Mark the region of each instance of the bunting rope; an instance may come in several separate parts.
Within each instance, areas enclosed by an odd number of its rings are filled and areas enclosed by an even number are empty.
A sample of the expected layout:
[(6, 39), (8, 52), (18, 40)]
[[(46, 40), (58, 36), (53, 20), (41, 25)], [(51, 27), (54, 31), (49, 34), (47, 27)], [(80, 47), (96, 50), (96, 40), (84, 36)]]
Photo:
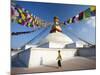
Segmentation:
[(29, 12), (30, 11), (26, 9), (21, 7), (20, 6), (15, 4), (16, 3), (12, 3), (11, 6), (11, 22), (16, 22), (21, 25), (29, 27), (33, 27), (35, 29), (42, 27), (45, 27), (50, 25), (51, 23), (48, 22), (43, 20)]
[(10, 34), (14, 36), (15, 35), (27, 34), (34, 32), (34, 29), (33, 31), (29, 31), (23, 32), (13, 32)]
[(76, 23), (77, 22), (88, 18), (92, 16), (96, 16), (96, 6), (90, 6), (90, 8), (86, 9), (86, 10), (81, 12), (75, 16), (71, 18), (67, 19), (69, 20), (64, 21), (64, 25), (68, 25), (72, 23)]
[[(26, 9), (21, 7), (20, 6), (15, 4), (16, 3), (12, 3), (11, 6), (11, 21), (14, 22), (14, 21), (21, 25), (29, 27), (33, 27), (34, 30), (38, 28), (45, 27), (46, 27), (52, 24), (53, 23), (49, 22), (43, 20), (29, 12), (30, 11)], [(67, 20), (61, 23), (60, 26), (64, 25), (68, 25), (72, 23), (75, 23), (84, 19), (86, 19), (92, 16), (96, 16), (96, 7), (94, 6), (90, 6), (90, 8), (86, 9), (86, 10), (81, 12), (75, 16), (71, 18), (70, 18)]]

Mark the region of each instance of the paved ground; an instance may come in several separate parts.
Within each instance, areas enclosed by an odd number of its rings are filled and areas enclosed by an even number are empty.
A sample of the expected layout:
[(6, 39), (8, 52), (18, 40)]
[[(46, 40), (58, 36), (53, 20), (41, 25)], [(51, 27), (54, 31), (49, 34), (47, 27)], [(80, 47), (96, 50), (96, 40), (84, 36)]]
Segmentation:
[(44, 72), (50, 72), (63, 71), (69, 71), (78, 70), (82, 70), (95, 69), (96, 67), (96, 62), (95, 58), (91, 57), (93, 58), (78, 57), (73, 57), (75, 58), (72, 58), (68, 60), (62, 62), (62, 68), (58, 68), (57, 65), (57, 63), (47, 65), (45, 64), (35, 68), (12, 68), (12, 75), (14, 75), (22, 73), (31, 73)]

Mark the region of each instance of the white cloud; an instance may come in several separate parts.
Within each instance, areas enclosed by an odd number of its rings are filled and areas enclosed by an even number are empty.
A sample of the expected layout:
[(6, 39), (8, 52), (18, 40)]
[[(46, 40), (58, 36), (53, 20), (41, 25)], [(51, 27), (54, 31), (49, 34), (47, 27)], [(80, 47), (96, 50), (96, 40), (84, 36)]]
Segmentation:
[(87, 29), (86, 28), (82, 28), (81, 31), (83, 32), (87, 32)]
[(95, 19), (96, 21), (95, 17), (90, 17), (87, 21), (86, 23), (90, 26), (95, 27), (96, 26)]

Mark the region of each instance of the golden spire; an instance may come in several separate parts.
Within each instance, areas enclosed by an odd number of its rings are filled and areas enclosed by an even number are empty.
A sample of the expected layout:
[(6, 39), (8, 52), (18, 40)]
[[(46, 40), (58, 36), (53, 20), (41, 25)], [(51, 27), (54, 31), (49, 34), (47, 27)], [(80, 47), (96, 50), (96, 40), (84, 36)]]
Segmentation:
[(62, 32), (62, 30), (59, 24), (59, 19), (56, 15), (54, 18), (54, 25), (53, 25), (51, 30), (50, 33), (58, 32)]

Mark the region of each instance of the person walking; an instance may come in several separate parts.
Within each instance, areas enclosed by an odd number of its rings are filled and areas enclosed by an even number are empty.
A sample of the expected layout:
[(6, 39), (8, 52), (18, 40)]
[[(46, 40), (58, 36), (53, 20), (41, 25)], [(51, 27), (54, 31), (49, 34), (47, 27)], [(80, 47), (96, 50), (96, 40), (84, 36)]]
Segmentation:
[(58, 50), (58, 55), (57, 59), (56, 59), (58, 64), (58, 68), (61, 68), (62, 67), (61, 63), (62, 59), (62, 57), (60, 53), (60, 50)]

